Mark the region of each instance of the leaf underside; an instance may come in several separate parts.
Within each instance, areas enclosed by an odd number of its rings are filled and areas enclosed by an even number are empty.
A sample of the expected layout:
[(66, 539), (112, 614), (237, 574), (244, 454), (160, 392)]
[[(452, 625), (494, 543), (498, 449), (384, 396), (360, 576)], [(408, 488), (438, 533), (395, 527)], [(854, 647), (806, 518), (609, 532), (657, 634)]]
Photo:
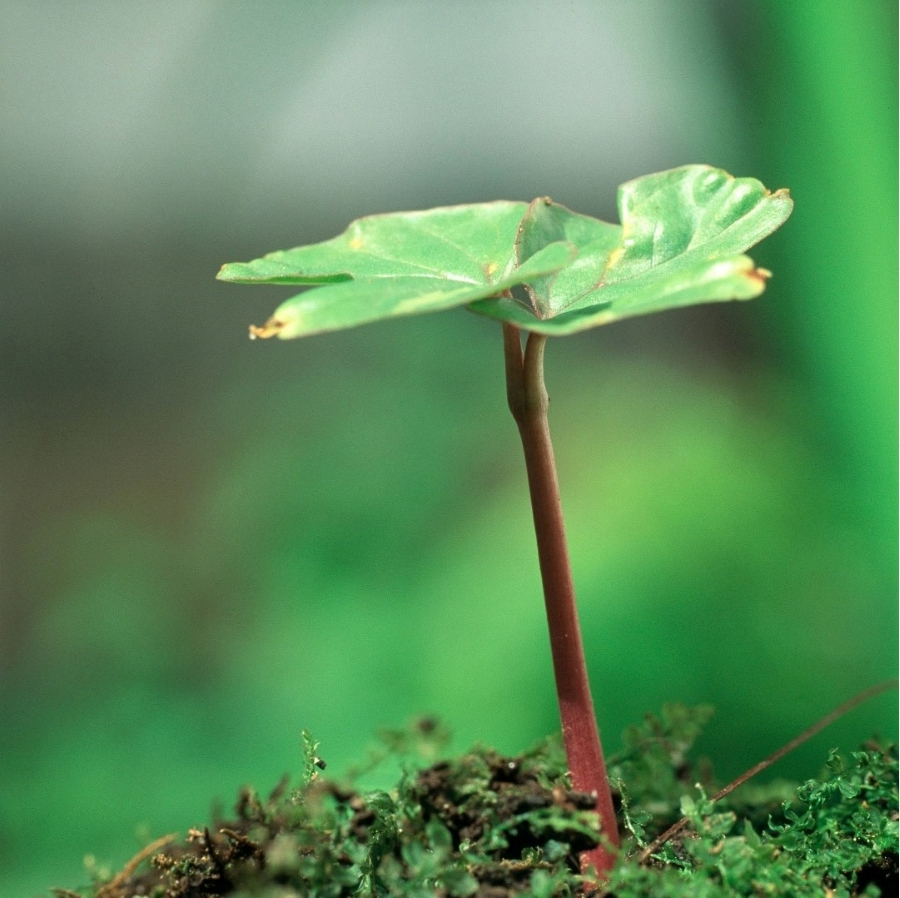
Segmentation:
[[(251, 336), (290, 338), (340, 329), (387, 318), (463, 306), (528, 330), (554, 335), (569, 334), (630, 316), (703, 302), (751, 298), (762, 293), (769, 273), (756, 267), (744, 251), (778, 228), (789, 217), (793, 204), (786, 190), (769, 193), (757, 179), (735, 177), (709, 166), (691, 165), (639, 178), (619, 187), (620, 226), (572, 212), (544, 197), (530, 203), (501, 201), (372, 216), (355, 220), (343, 234), (324, 242), (276, 252), (250, 262), (225, 264), (218, 275), (220, 280), (242, 283), (301, 284), (313, 287), (284, 302), (264, 326), (251, 329)], [(524, 295), (514, 297), (510, 290), (521, 285)]]

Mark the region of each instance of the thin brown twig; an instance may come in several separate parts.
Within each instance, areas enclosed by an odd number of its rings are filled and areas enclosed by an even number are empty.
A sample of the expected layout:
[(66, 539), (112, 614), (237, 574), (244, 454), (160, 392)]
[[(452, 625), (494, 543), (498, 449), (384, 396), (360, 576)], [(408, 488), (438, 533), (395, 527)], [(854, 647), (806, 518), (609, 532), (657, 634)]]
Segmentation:
[(218, 832), (228, 837), (234, 843), (250, 850), (254, 854), (260, 854), (260, 844), (245, 835), (230, 828), (222, 827)]
[(132, 859), (127, 862), (123, 868), (116, 876), (97, 891), (96, 898), (111, 898), (127, 880), (142, 862), (158, 851), (165, 847), (177, 838), (177, 832), (162, 837), (149, 844), (139, 851)]
[[(897, 688), (898, 680), (894, 679), (877, 684), (862, 691), (832, 711), (765, 759), (742, 774), (709, 799), (711, 803), (718, 801), (804, 743), (839, 718), (871, 698), (891, 688)], [(641, 852), (637, 861), (643, 864), (668, 841), (686, 827), (690, 822), (689, 817), (683, 817), (668, 829)]]

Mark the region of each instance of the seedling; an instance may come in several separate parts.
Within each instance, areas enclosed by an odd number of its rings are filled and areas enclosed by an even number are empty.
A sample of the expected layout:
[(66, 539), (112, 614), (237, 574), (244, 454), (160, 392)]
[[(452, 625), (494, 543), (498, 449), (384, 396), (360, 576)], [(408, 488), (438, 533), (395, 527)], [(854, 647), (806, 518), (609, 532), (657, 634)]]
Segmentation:
[(501, 201), (365, 217), (352, 222), (344, 233), (325, 242), (272, 253), (252, 262), (225, 264), (217, 277), (227, 282), (314, 285), (281, 305), (263, 326), (250, 328), (251, 337), (289, 339), (385, 319), (463, 306), (502, 323), (508, 402), (522, 439), (536, 535), (563, 735), (573, 789), (595, 794), (602, 833), (601, 845), (581, 855), (584, 868), (593, 866), (601, 878), (614, 865), (619, 836), (587, 675), (548, 422), (543, 360), (547, 337), (570, 334), (632, 316), (705, 302), (753, 298), (761, 293), (770, 274), (742, 253), (779, 227), (789, 217), (793, 204), (786, 190), (769, 193), (760, 182), (699, 164), (641, 177), (619, 187), (620, 226), (578, 214), (543, 197), (529, 203)]

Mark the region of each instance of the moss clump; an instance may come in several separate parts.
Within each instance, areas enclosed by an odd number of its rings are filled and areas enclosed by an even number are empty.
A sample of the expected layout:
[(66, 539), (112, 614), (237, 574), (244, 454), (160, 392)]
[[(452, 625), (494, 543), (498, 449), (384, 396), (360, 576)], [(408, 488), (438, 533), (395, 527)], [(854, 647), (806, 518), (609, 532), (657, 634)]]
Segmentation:
[[(524, 755), (510, 758), (480, 747), (461, 757), (415, 766), (410, 757), (433, 755), (441, 740), (441, 729), (424, 720), (406, 733), (388, 733), (383, 742), (408, 762), (395, 790), (365, 792), (322, 776), (314, 742), (304, 737), (304, 771), (295, 790), (284, 781), (266, 800), (247, 788), (239, 796), (233, 819), (190, 831), (186, 839), (145, 850), (116, 877), (76, 892), (57, 890), (58, 895), (101, 898), (187, 898), (230, 895), (234, 898), (341, 898), (354, 895), (501, 898), (512, 895), (559, 898), (591, 891), (578, 872), (578, 853), (597, 844), (598, 828), (590, 797), (569, 789), (560, 742), (551, 739)], [(799, 786), (747, 786), (714, 805), (704, 796), (714, 787), (708, 765), (691, 762), (688, 752), (711, 711), (673, 706), (626, 733), (625, 751), (611, 760), (610, 769), (626, 839), (621, 860), (603, 894), (617, 898), (718, 898), (722, 896), (867, 896), (897, 894), (897, 748), (872, 744), (846, 758), (832, 752), (822, 778)], [(691, 824), (649, 858), (642, 859), (642, 848), (684, 814)]]

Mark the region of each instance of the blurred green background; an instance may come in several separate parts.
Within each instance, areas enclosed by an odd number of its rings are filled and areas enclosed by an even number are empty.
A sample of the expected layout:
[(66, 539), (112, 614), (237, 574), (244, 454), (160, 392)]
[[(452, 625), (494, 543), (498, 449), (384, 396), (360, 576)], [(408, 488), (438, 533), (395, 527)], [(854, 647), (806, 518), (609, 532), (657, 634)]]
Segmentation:
[[(245, 334), (292, 291), (220, 285), (213, 278), (220, 263), (333, 236), (363, 213), (546, 194), (578, 211), (615, 220), (615, 186), (630, 177), (690, 162), (707, 162), (793, 191), (795, 216), (752, 255), (775, 274), (761, 300), (672, 312), (550, 342), (547, 364), (555, 439), (597, 711), (608, 751), (618, 747), (620, 729), (667, 701), (712, 702), (718, 711), (701, 745), (726, 777), (757, 761), (853, 692), (896, 673), (897, 5), (879, 0), (643, 0), (639, 2), (96, 2), (0, 2), (0, 412), (3, 483), (0, 501), (0, 895), (27, 896), (85, 881), (84, 855), (119, 866), (148, 838), (203, 822), (215, 797), (227, 804), (244, 781), (266, 789), (299, 764), (299, 730), (312, 729), (333, 771), (361, 758), (373, 731), (430, 711), (448, 722), (459, 749), (478, 739), (515, 752), (558, 726), (520, 446), (505, 405), (499, 326), (460, 310), (291, 343), (249, 343)], [(781, 763), (781, 775), (813, 776), (832, 744), (849, 750), (874, 733), (896, 735), (895, 695), (881, 696)]]

